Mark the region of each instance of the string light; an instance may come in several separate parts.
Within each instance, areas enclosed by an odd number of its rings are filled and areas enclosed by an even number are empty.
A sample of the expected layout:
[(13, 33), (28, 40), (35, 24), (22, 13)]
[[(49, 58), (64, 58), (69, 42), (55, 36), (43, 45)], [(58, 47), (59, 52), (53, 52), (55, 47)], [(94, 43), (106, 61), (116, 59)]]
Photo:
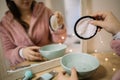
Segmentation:
[(103, 41), (100, 41), (100, 43), (103, 43)]
[(99, 50), (95, 50), (93, 51), (97, 53), (98, 51)]
[(72, 52), (74, 50), (70, 49), (69, 52)]
[(62, 43), (59, 43), (60, 46)]
[(113, 71), (116, 71), (116, 68), (112, 68)]
[(64, 40), (66, 38), (63, 36), (60, 38)]
[(72, 34), (72, 36), (75, 36), (75, 34)]
[(105, 57), (105, 61), (108, 61), (110, 59), (106, 58)]
[(113, 55), (116, 55), (114, 52)]

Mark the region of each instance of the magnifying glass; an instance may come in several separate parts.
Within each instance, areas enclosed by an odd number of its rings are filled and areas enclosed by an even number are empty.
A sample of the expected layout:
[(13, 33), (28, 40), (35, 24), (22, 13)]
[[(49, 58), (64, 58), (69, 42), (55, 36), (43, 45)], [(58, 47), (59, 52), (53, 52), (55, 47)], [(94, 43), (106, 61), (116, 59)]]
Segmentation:
[(82, 39), (86, 40), (91, 38), (95, 36), (98, 30), (98, 28), (102, 28), (101, 27), (90, 24), (90, 21), (95, 20), (95, 18), (90, 16), (84, 16), (80, 18), (80, 20), (79, 18), (75, 24), (74, 29), (75, 35), (81, 39)]

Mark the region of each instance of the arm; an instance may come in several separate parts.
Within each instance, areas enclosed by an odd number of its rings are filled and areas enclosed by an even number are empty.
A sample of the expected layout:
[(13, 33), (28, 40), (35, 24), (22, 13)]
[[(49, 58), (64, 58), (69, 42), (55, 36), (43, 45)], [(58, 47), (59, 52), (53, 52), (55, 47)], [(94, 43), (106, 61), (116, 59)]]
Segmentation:
[(94, 16), (97, 20), (92, 21), (90, 22), (94, 25), (100, 26), (108, 32), (112, 34), (113, 35), (113, 39), (111, 43), (111, 47), (119, 56), (120, 54), (120, 23), (118, 19), (117, 21), (117, 18), (111, 13), (113, 12), (98, 12), (94, 14), (93, 13), (93, 18)]
[(2, 41), (3, 48), (4, 54), (7, 59), (10, 63), (12, 65), (16, 65), (16, 64), (21, 62), (25, 60), (19, 56), (19, 53), (18, 55), (19, 49), (23, 46), (19, 46), (19, 47), (12, 43), (12, 42), (10, 38), (10, 36), (5, 29), (6, 28), (2, 28), (4, 27), (0, 25), (0, 34)]

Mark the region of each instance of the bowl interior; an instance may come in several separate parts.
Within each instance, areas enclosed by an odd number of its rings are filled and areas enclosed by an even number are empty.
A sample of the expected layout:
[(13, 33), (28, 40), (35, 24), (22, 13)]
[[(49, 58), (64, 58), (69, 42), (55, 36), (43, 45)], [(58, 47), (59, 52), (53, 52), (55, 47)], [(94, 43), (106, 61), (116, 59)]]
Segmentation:
[(75, 67), (78, 72), (88, 72), (94, 70), (99, 66), (99, 62), (98, 59), (93, 56), (92, 56), (88, 54), (80, 53), (74, 54), (76, 53), (70, 53), (62, 57), (61, 61), (61, 65), (67, 70), (71, 70), (72, 67)]
[(63, 44), (49, 44), (51, 45), (47, 45), (40, 48), (42, 49), (39, 50), (44, 51), (56, 51), (61, 50), (66, 48), (67, 46)]
[(49, 44), (51, 45), (47, 45), (40, 48), (42, 49), (39, 50), (41, 55), (45, 58), (49, 60), (52, 59), (56, 58), (61, 57), (65, 54), (65, 51), (67, 47), (65, 44)]

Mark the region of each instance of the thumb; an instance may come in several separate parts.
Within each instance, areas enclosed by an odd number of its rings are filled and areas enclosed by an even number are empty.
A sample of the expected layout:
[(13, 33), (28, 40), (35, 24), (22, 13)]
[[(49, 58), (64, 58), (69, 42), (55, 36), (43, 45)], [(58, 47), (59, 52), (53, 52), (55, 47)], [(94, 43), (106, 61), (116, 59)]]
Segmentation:
[(92, 20), (94, 21), (90, 21), (90, 23), (96, 26), (104, 27), (104, 25), (103, 21), (102, 21)]
[(40, 47), (36, 46), (33, 46), (29, 48), (33, 49), (40, 49)]
[(74, 68), (72, 68), (71, 73), (71, 77), (78, 78), (76, 69)]
[(63, 72), (59, 72), (58, 75), (59, 77), (64, 76), (64, 73)]
[(57, 10), (54, 14), (58, 17), (60, 15), (62, 15), (62, 13), (58, 11)]

